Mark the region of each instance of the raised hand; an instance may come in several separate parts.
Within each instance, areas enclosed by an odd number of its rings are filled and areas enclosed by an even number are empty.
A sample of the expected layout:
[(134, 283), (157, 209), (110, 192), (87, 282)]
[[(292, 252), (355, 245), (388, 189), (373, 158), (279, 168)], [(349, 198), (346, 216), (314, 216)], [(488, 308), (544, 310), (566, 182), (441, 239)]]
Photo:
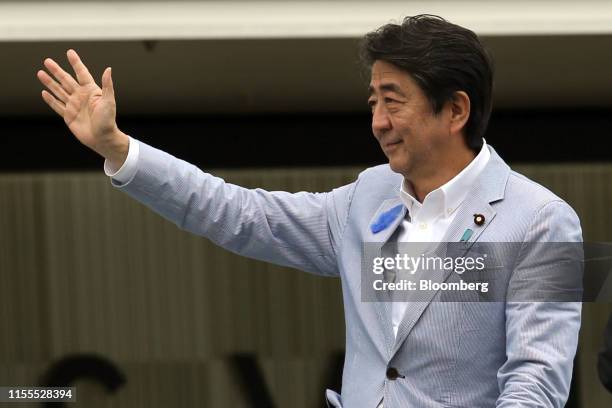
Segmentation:
[(42, 98), (56, 113), (62, 117), (70, 130), (80, 142), (98, 153), (110, 161), (113, 167), (118, 167), (126, 160), (129, 143), (129, 138), (119, 130), (116, 124), (116, 105), (110, 66), (106, 68), (102, 76), (102, 89), (98, 86), (76, 52), (72, 49), (67, 51), (67, 57), (76, 75), (76, 80), (53, 60), (49, 58), (44, 60), (44, 65), (52, 76), (42, 69), (37, 72), (37, 77), (48, 90), (42, 90)]

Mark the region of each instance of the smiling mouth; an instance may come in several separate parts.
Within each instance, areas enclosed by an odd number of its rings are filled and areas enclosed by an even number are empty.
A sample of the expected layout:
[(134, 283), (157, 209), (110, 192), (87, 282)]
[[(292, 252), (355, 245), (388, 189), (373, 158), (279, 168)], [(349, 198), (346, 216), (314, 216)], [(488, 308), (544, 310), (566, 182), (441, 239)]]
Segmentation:
[(387, 148), (393, 148), (393, 147), (398, 145), (402, 143), (402, 140), (398, 140), (400, 141), (390, 142), (385, 144), (384, 147)]

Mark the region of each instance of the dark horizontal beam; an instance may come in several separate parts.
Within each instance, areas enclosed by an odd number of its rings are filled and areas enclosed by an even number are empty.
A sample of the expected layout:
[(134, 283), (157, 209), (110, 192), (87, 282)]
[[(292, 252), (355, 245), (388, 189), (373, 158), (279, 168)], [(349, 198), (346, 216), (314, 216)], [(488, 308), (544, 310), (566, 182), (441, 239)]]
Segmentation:
[[(122, 129), (134, 137), (204, 168), (285, 167), (353, 165), (366, 166), (385, 162), (385, 158), (371, 133), (369, 114), (303, 114), (295, 115), (213, 116), (131, 117), (121, 118), (119, 124)], [(612, 133), (612, 110), (506, 111), (494, 112), (486, 138), (507, 162), (599, 162), (612, 160), (607, 141)], [(50, 171), (101, 170), (101, 159), (80, 144), (68, 131), (60, 118), (48, 117), (0, 117), (0, 148), (3, 154), (0, 164), (0, 171)]]

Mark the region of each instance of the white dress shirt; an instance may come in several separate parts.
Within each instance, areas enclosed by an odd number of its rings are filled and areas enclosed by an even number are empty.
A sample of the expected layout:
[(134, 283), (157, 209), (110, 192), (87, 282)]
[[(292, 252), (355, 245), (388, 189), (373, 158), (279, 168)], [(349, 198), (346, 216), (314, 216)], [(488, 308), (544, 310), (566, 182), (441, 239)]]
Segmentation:
[[(410, 183), (404, 180), (400, 187), (400, 196), (408, 211), (408, 215), (402, 222), (398, 238), (398, 242), (412, 242), (416, 243), (439, 242), (443, 237), (454, 218), (456, 211), (465, 199), (467, 193), (486, 165), (490, 157), (490, 152), (486, 146), (486, 142), (483, 138), (483, 145), (477, 156), (459, 173), (445, 184), (427, 194), (422, 203), (417, 200)], [(407, 307), (407, 302), (392, 302), (392, 323), (395, 337)]]

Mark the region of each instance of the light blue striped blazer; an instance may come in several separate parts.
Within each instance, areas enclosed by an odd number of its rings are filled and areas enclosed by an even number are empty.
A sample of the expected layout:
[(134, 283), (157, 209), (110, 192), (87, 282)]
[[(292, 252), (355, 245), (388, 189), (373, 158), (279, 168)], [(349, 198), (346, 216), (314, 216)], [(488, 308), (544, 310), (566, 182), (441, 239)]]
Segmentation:
[[(341, 395), (329, 394), (333, 405), (348, 408), (375, 408), (384, 397), (385, 408), (462, 407), (562, 407), (567, 399), (580, 324), (581, 304), (575, 302), (475, 303), (414, 302), (409, 306), (396, 339), (393, 335), (388, 305), (383, 302), (363, 302), (361, 296), (361, 259), (363, 242), (386, 243), (406, 215), (404, 207), (387, 228), (374, 234), (371, 227), (384, 212), (401, 204), (398, 191), (402, 177), (383, 165), (364, 170), (355, 182), (326, 193), (307, 193), (271, 192), (232, 185), (166, 153), (141, 142), (138, 169), (131, 181), (117, 187), (185, 230), (204, 236), (221, 246), (238, 254), (322, 275), (341, 278), (346, 324), (346, 350)], [(458, 211), (443, 241), (458, 242), (467, 227), (475, 230), (471, 242), (578, 242), (582, 240), (578, 217), (568, 204), (543, 187), (510, 169), (491, 147), (491, 159)], [(476, 212), (485, 216), (485, 224), (475, 229), (473, 216)], [(402, 376), (393, 379), (385, 375), (391, 366)], [(523, 273), (530, 274), (530, 265), (517, 265)]]

